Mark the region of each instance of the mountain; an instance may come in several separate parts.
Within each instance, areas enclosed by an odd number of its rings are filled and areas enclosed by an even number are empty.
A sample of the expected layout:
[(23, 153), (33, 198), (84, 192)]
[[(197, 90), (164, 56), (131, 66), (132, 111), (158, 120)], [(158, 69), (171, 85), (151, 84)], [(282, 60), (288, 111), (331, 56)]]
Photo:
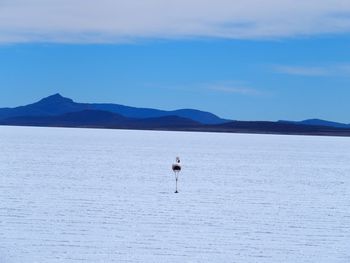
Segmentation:
[(184, 109), (171, 111), (167, 111), (155, 109), (145, 108), (138, 108), (115, 104), (89, 104), (92, 109), (99, 110), (108, 111), (120, 114), (127, 117), (134, 118), (152, 118), (168, 116), (176, 116), (191, 119), (195, 121), (199, 122), (203, 124), (218, 124), (227, 122), (230, 120), (223, 119), (209, 112), (202, 111), (193, 109)]
[(77, 112), (87, 110), (94, 110), (107, 111), (121, 115), (125, 117), (142, 119), (147, 118), (155, 118), (169, 116), (176, 116), (188, 119), (204, 124), (218, 124), (227, 122), (229, 120), (222, 119), (212, 113), (191, 109), (185, 109), (170, 111), (159, 110), (157, 109), (131, 107), (117, 104), (76, 103), (71, 99), (63, 97), (59, 94), (54, 94), (35, 103), (24, 106), (13, 108), (0, 108), (0, 120), (2, 120), (13, 117), (24, 116), (53, 116), (71, 112)]
[(268, 121), (230, 121), (222, 119), (211, 113), (190, 109), (186, 109), (171, 111), (165, 111), (154, 109), (138, 108), (115, 104), (101, 104), (77, 103), (70, 99), (62, 97), (60, 94), (56, 94), (29, 105), (13, 108), (6, 108), (0, 109), (0, 125), (31, 126), (58, 127), (79, 127), (102, 128), (131, 129), (160, 130), (194, 131), (213, 132), (246, 133), (275, 134), (318, 135), (350, 136), (350, 126), (345, 124), (315, 119), (307, 120), (299, 122), (283, 121), (274, 122)]
[(328, 121), (320, 119), (306, 119), (308, 120), (298, 121), (286, 121), (282, 120), (278, 122), (291, 123), (304, 125), (321, 126), (331, 127), (342, 128), (350, 128), (350, 124), (339, 123), (337, 122)]
[(84, 111), (65, 113), (61, 115), (49, 116), (21, 116), (8, 118), (0, 121), (0, 125), (30, 126), (67, 127), (80, 127), (103, 128), (119, 128), (142, 129), (174, 129), (194, 127), (200, 126), (201, 124), (192, 120), (176, 116), (169, 116), (154, 118), (137, 119), (133, 118), (128, 118), (121, 115), (106, 111), (92, 110), (82, 110)]

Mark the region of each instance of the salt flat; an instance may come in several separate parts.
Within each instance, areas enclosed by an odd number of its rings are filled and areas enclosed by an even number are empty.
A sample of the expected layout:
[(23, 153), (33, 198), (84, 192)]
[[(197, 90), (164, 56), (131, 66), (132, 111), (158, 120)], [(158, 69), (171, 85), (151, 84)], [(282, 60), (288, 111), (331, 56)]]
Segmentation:
[[(116, 130), (12, 127), (0, 127), (0, 263), (101, 262), (313, 262), (350, 262), (350, 138), (328, 137), (260, 135)], [(175, 181), (170, 166), (178, 154), (184, 163), (179, 182), (179, 194), (174, 194)]]

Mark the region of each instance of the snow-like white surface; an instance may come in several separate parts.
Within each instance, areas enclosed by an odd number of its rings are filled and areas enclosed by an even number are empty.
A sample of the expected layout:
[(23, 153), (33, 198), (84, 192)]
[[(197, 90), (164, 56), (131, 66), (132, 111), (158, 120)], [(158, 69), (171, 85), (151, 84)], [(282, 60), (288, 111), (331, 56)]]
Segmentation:
[[(350, 262), (350, 138), (202, 133), (46, 128), (0, 127), (0, 263), (101, 262), (285, 262), (291, 263), (299, 262)], [(180, 156), (183, 164), (183, 170), (180, 175), (179, 194), (174, 194), (175, 181), (170, 167), (176, 156)]]

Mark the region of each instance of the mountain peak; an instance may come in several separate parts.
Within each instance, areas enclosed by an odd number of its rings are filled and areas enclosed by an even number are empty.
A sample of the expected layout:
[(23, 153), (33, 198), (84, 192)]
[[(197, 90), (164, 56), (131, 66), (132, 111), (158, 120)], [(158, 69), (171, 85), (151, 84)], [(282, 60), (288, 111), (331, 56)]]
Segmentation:
[(50, 96), (47, 97), (50, 97), (63, 98), (63, 96), (59, 93), (55, 93), (57, 94), (54, 94)]
[(73, 103), (73, 100), (62, 96), (61, 94), (57, 93), (52, 95), (51, 95), (39, 101), (41, 103), (69, 103)]

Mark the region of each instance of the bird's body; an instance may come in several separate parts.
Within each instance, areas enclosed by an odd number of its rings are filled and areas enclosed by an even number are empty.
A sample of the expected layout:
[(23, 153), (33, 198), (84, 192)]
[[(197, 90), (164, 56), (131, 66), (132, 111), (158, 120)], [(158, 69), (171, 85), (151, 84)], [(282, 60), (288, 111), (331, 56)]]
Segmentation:
[(181, 165), (177, 164), (173, 164), (172, 166), (172, 170), (175, 172), (177, 172), (181, 171)]

